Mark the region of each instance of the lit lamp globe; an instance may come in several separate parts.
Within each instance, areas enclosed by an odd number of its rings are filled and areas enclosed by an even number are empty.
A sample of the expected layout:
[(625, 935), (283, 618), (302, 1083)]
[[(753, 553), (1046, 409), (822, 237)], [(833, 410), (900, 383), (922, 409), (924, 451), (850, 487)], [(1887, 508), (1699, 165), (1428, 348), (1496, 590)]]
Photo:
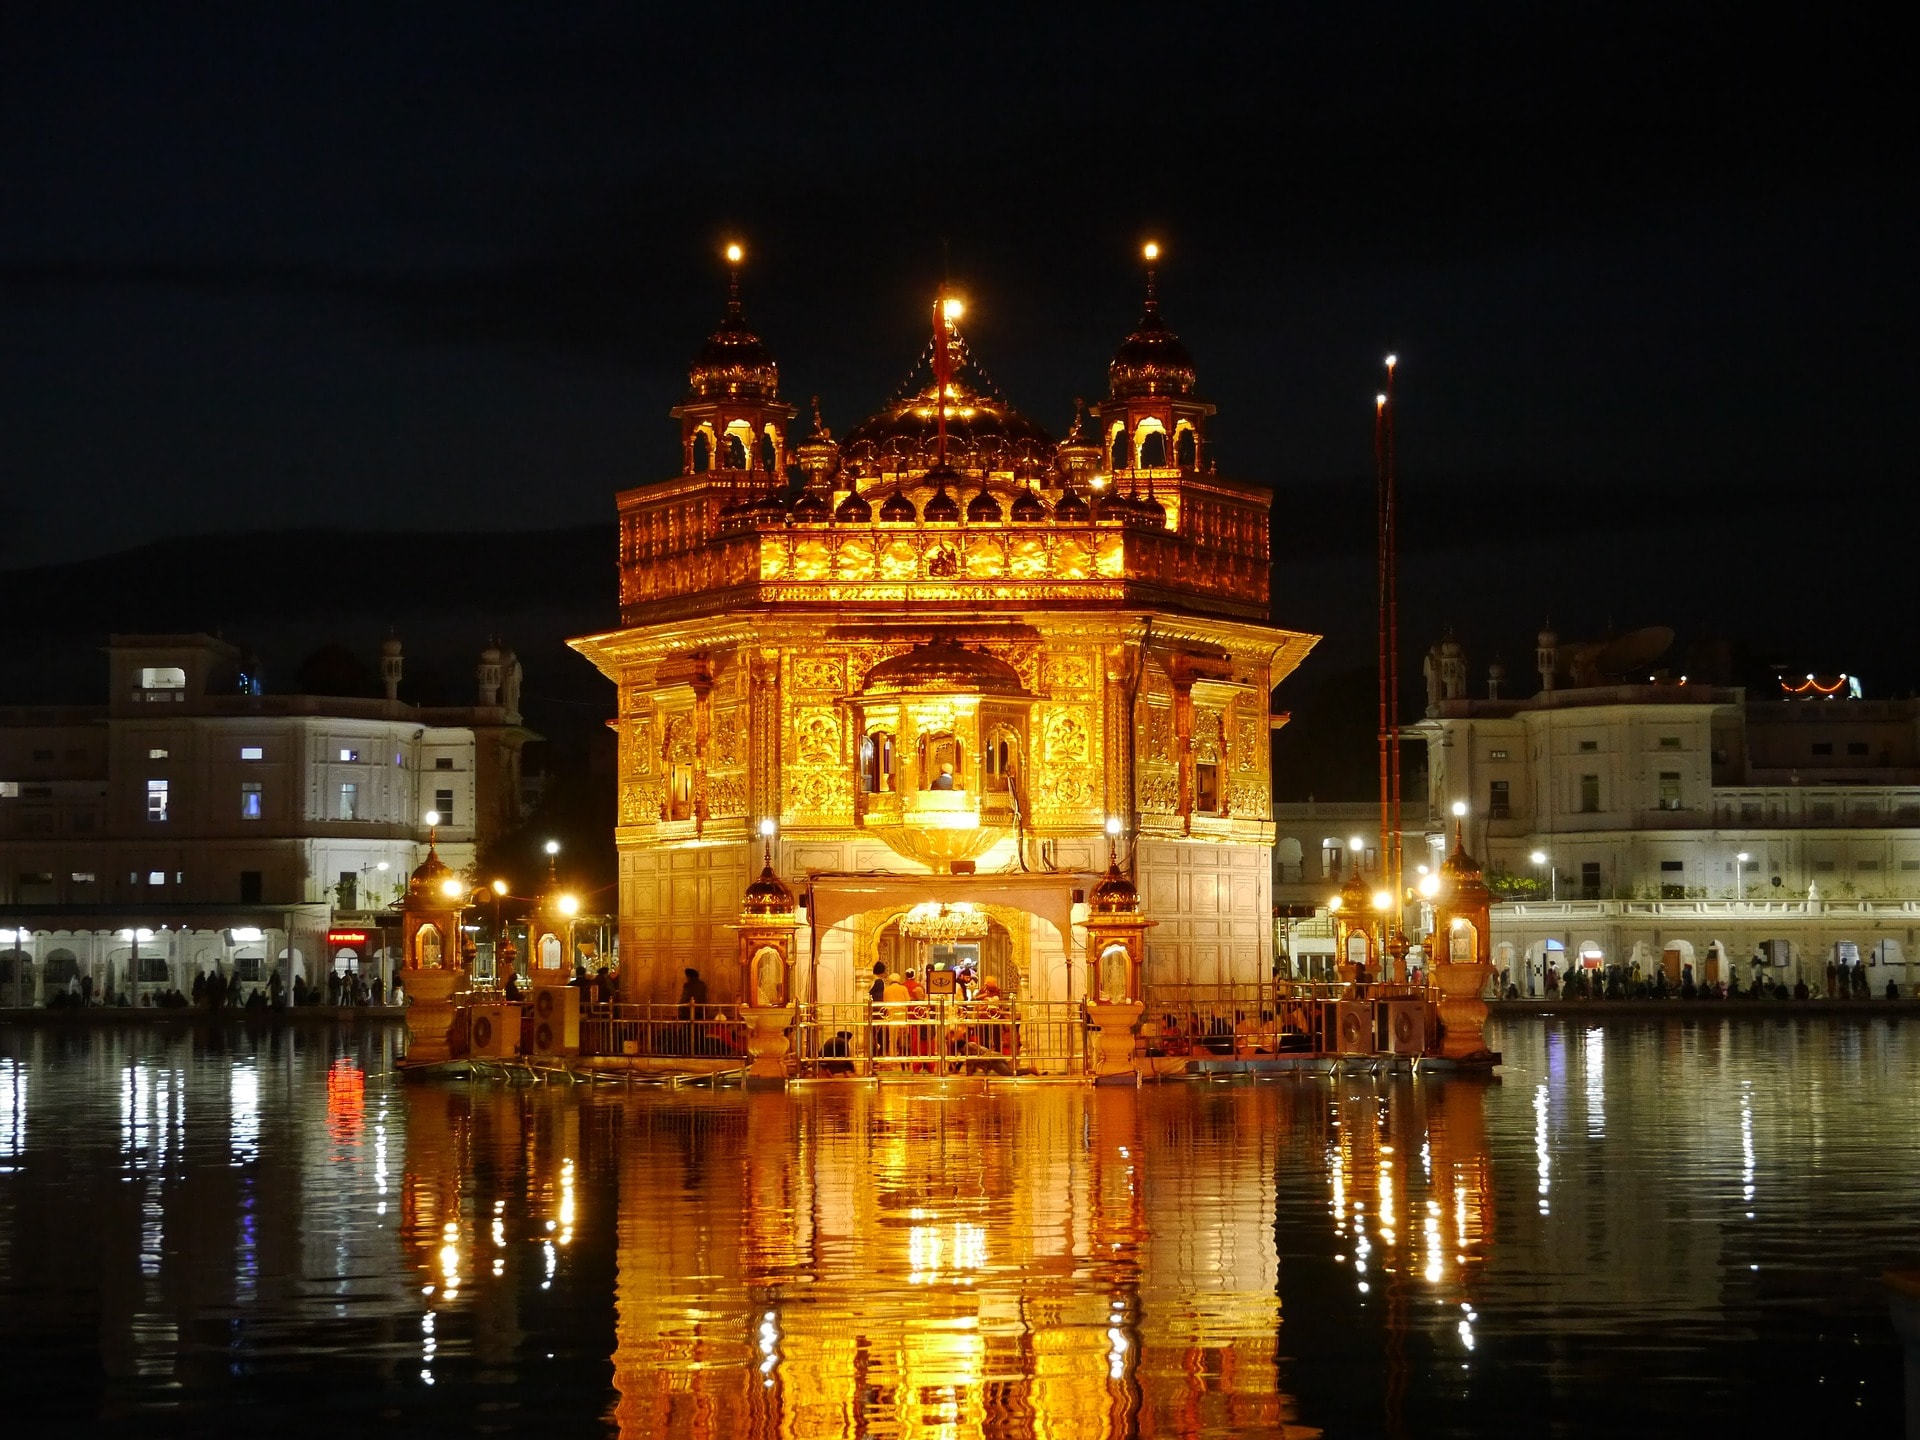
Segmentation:
[(1373, 909), (1377, 912), (1384, 913), (1392, 908), (1393, 898), (1389, 891), (1383, 889), (1375, 892), (1371, 898)]
[(1546, 864), (1548, 857), (1543, 851), (1536, 850), (1530, 853), (1529, 860), (1533, 865), (1538, 866)]
[(1430, 872), (1422, 876), (1418, 882), (1417, 889), (1423, 897), (1430, 900), (1438, 895), (1440, 888), (1440, 877), (1435, 873)]
[(463, 893), (464, 887), (461, 881), (455, 876), (449, 876), (441, 882), (440, 888), (442, 895), (451, 900), (458, 899)]
[(1455, 818), (1464, 818), (1468, 812), (1468, 807), (1466, 801), (1454, 801), (1451, 807), (1451, 812)]
[(496, 896), (504, 898), (508, 892), (508, 887), (507, 882), (503, 879), (496, 879), (491, 883), (491, 887)]
[(571, 894), (561, 894), (556, 901), (556, 909), (564, 916), (571, 918), (577, 915), (580, 907), (580, 903), (577, 897)]

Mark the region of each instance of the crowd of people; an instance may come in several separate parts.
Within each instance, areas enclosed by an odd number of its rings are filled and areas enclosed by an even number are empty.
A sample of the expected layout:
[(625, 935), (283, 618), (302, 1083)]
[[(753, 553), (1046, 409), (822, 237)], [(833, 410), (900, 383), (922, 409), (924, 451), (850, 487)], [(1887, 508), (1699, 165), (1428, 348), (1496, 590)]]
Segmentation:
[[(1563, 976), (1557, 964), (1549, 961), (1540, 985), (1547, 1000), (1568, 999), (1696, 1000), (1703, 999), (1806, 1000), (1832, 998), (1867, 1000), (1875, 995), (1864, 965), (1828, 963), (1825, 989), (1799, 978), (1790, 987), (1756, 963), (1749, 982), (1744, 987), (1737, 971), (1728, 981), (1696, 979), (1692, 963), (1683, 963), (1677, 984), (1660, 966), (1645, 974), (1637, 961), (1627, 965), (1615, 964), (1597, 968), (1570, 968)], [(1508, 1000), (1522, 999), (1520, 982), (1509, 967), (1501, 967), (1495, 978), (1496, 994)], [(1899, 982), (1889, 977), (1881, 993), (1888, 1001), (1902, 998)], [(1532, 975), (1528, 975), (1527, 998), (1533, 998)]]

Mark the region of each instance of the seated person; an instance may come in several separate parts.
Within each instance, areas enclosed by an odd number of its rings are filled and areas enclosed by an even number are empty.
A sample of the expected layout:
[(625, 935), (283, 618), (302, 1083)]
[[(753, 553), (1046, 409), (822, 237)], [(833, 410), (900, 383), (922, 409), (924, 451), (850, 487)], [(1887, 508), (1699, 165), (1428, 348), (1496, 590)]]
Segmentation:
[(821, 1070), (823, 1074), (851, 1075), (856, 1072), (851, 1057), (852, 1032), (841, 1029), (823, 1045), (821, 1053), (822, 1059)]
[(952, 763), (943, 763), (939, 773), (931, 782), (931, 789), (951, 791), (956, 788)]

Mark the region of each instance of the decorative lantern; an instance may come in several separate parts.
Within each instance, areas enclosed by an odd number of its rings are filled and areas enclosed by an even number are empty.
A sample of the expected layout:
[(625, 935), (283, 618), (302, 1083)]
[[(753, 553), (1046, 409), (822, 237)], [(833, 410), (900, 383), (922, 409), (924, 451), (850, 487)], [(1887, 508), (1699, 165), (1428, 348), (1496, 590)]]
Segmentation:
[(795, 932), (798, 924), (794, 892), (773, 872), (771, 852), (772, 821), (761, 824), (766, 850), (762, 873), (746, 889), (737, 930), (741, 1013), (748, 1026), (749, 1063), (746, 1081), (749, 1086), (784, 1085), (787, 1076), (794, 1011), (792, 982)]
[(1485, 1048), (1484, 1031), (1487, 1007), (1481, 994), (1492, 969), (1490, 958), (1490, 928), (1491, 896), (1476, 860), (1465, 850), (1460, 828), (1457, 824), (1454, 848), (1441, 867), (1439, 892), (1435, 900), (1434, 964), (1432, 970), (1442, 996), (1439, 1007), (1444, 1033), (1442, 1054), (1449, 1059), (1488, 1059), (1492, 1055)]
[(1143, 1011), (1142, 988), (1145, 930), (1155, 923), (1140, 914), (1137, 887), (1117, 866), (1118, 820), (1109, 820), (1110, 858), (1109, 869), (1089, 894), (1086, 1007), (1095, 1032), (1094, 1083), (1135, 1083), (1134, 1038)]
[(449, 1036), (455, 1013), (452, 998), (466, 983), (466, 974), (462, 966), (460, 916), (467, 897), (466, 884), (438, 857), (434, 837), (430, 829), (428, 857), (412, 872), (402, 907), (404, 954), (402, 984), (408, 1000), (407, 1022), (411, 1037), (407, 1059), (409, 1064), (432, 1064), (450, 1059)]

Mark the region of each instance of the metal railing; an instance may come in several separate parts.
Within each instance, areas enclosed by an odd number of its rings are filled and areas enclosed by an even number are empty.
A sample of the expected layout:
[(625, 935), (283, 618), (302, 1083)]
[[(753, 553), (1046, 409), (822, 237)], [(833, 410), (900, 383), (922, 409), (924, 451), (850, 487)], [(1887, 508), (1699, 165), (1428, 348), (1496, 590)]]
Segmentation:
[(1088, 1026), (1080, 1003), (994, 1000), (960, 1001), (933, 997), (919, 1001), (800, 1005), (793, 1034), (794, 1055), (799, 1073), (808, 1076), (1080, 1074), (1086, 1070)]
[(584, 1010), (580, 1020), (580, 1053), (591, 1056), (620, 1056), (698, 1060), (745, 1059), (747, 1027), (733, 1006), (711, 1004), (700, 1006), (618, 1004)]

